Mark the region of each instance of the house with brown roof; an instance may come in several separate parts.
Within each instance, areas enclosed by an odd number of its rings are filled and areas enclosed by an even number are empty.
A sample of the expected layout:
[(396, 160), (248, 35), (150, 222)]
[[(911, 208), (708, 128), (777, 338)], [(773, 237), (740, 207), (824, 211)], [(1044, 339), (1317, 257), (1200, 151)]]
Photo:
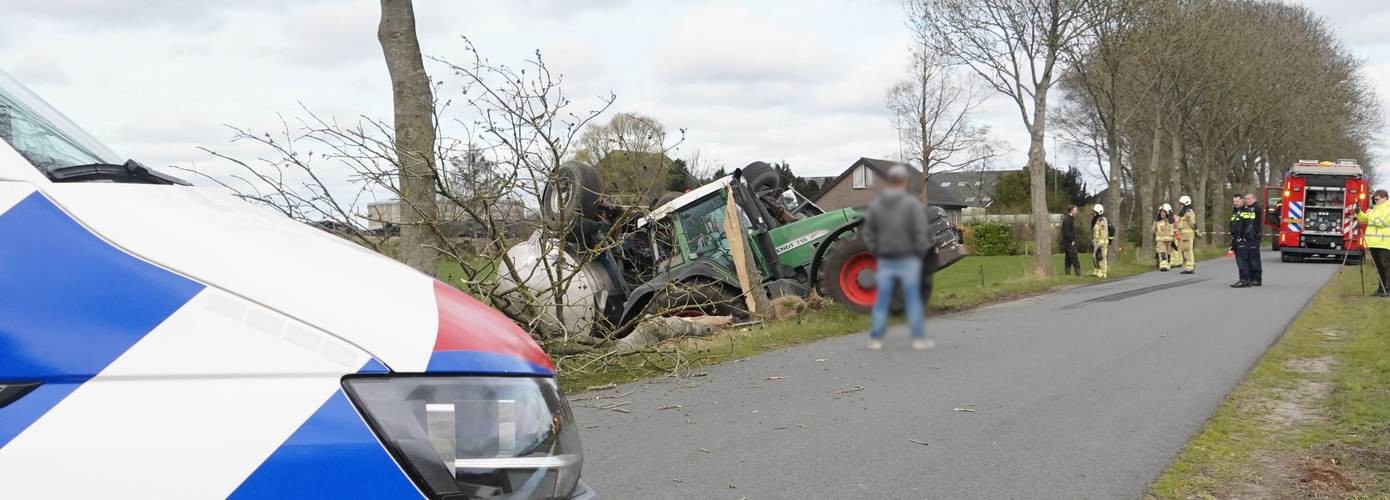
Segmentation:
[[(821, 208), (827, 210), (865, 206), (884, 188), (887, 169), (896, 164), (904, 164), (913, 174), (909, 188), (912, 193), (921, 193), (923, 179), (919, 169), (897, 161), (871, 158), (859, 158), (838, 176), (827, 182), (813, 200)], [(932, 173), (927, 188), (927, 199), (929, 204), (943, 208), (953, 220), (957, 219), (961, 210), (967, 207), (987, 207), (992, 203), (995, 183), (1005, 171), (990, 171), (974, 170), (969, 171)]]

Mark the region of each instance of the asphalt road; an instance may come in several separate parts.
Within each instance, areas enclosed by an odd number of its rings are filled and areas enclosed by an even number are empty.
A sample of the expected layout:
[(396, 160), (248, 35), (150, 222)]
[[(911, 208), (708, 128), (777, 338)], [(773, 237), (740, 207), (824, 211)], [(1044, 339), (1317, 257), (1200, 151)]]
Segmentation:
[[(586, 451), (583, 477), (608, 499), (725, 498), (1138, 498), (1249, 369), (1339, 266), (1328, 264), (1284, 264), (1266, 250), (1264, 287), (1238, 290), (1227, 288), (1236, 276), (1231, 258), (1203, 262), (1195, 275), (1155, 272), (1118, 281), (1088, 286), (928, 320), (938, 347), (926, 352), (910, 351), (903, 327), (891, 331), (885, 351), (868, 351), (862, 335), (832, 339), (711, 367), (705, 377), (648, 381), (572, 397)], [(620, 402), (630, 413), (599, 409)]]

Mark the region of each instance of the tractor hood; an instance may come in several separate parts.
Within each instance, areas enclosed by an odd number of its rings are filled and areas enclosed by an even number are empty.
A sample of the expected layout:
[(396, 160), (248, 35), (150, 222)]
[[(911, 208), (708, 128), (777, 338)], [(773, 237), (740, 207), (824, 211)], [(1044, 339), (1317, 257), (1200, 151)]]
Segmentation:
[(44, 196), (95, 234), (128, 253), (179, 274), (287, 315), (363, 350), (393, 372), (429, 372), (554, 375), (550, 361), (531, 337), (505, 316), (465, 294), (415, 270), (321, 230), (294, 221), (270, 209), (245, 202), (220, 188), (100, 183), (37, 183), (33, 196)]

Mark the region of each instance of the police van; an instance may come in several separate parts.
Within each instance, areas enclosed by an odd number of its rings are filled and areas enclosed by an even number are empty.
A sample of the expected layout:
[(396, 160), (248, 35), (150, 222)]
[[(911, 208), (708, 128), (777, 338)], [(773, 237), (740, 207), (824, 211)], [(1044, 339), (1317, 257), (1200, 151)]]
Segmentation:
[(446, 284), (327, 233), (240, 200), (221, 190), (197, 187), (117, 155), (7, 75), (0, 73), (0, 498), (495, 498), (504, 499), (597, 498), (580, 479), (583, 457), (574, 416), (556, 384), (552, 363), (528, 334), (504, 316)]

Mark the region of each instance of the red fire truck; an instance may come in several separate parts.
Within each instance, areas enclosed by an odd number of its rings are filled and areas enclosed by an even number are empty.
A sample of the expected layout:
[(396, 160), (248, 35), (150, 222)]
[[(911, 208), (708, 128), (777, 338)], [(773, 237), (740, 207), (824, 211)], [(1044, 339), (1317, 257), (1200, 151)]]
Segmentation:
[(1355, 217), (1357, 209), (1366, 210), (1368, 206), (1368, 185), (1363, 169), (1353, 160), (1339, 160), (1335, 162), (1299, 161), (1288, 171), (1282, 186), (1269, 186), (1264, 189), (1266, 213), (1264, 223), (1271, 228), (1273, 250), (1280, 252), (1284, 262), (1297, 262), (1310, 257), (1342, 258), (1352, 262), (1359, 262), (1363, 255), (1362, 231)]

